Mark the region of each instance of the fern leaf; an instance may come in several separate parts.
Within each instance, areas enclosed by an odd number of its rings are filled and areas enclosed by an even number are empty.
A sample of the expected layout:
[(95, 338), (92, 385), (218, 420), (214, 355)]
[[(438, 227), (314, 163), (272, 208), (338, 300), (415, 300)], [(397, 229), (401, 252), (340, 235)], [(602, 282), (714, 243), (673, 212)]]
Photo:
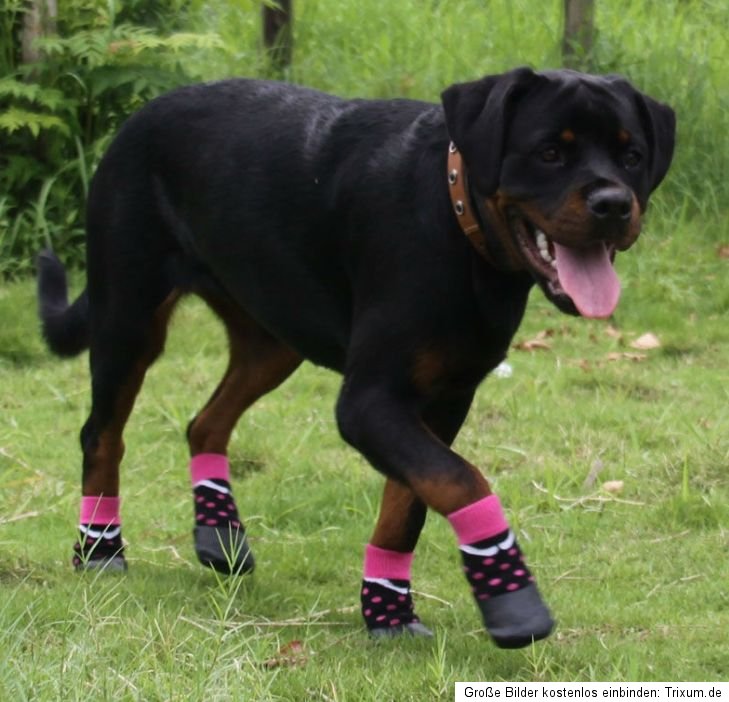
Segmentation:
[(15, 107), (12, 107), (0, 113), (0, 130), (4, 131), (11, 134), (22, 129), (28, 129), (34, 137), (38, 136), (42, 130), (56, 129), (68, 136), (69, 130), (66, 124), (58, 116), (34, 112)]

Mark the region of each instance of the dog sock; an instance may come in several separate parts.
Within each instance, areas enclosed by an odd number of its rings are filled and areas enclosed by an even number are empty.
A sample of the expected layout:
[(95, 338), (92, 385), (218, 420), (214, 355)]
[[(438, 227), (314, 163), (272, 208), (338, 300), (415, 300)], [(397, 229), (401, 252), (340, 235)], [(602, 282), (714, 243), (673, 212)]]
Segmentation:
[(191, 459), (190, 468), (195, 510), (195, 521), (197, 526), (228, 527), (228, 524), (235, 529), (242, 527), (232, 493), (228, 460), (226, 456), (218, 454), (199, 454)]
[(448, 518), (457, 534), (466, 576), (477, 599), (484, 600), (521, 589), (534, 580), (527, 567), (514, 535), (505, 519), (499, 499), (496, 495), (491, 495), (451, 514)]
[(195, 515), (195, 527), (194, 534), (196, 551), (200, 562), (224, 573), (239, 573), (251, 571), (254, 566), (254, 560), (247, 542), (244, 526), (240, 519), (231, 488), (229, 464), (226, 456), (221, 454), (203, 453), (192, 457), (190, 464), (190, 472), (192, 484)]
[(487, 629), (498, 645), (509, 648), (526, 645), (549, 634), (553, 626), (553, 622), (546, 607), (543, 603), (516, 539), (506, 520), (497, 495), (490, 495), (447, 516), (457, 535), (465, 574), (482, 615)]
[(412, 634), (430, 636), (431, 632), (421, 624), (414, 612), (414, 607), (410, 590), (410, 571), (414, 553), (403, 553), (384, 549), (368, 544), (365, 549), (364, 570), (361, 592), (361, 609), (368, 630), (373, 636), (396, 635), (406, 631)]
[(79, 539), (74, 546), (73, 566), (78, 570), (97, 569), (101, 568), (111, 570), (126, 570), (126, 562), (124, 558), (124, 548), (121, 534), (120, 497), (90, 496), (83, 496), (80, 504)]

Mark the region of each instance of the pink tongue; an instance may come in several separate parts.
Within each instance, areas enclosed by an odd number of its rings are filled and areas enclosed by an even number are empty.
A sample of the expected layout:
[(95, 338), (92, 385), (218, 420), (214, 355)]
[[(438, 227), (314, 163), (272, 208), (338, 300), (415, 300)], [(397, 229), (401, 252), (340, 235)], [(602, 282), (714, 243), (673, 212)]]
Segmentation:
[(554, 242), (558, 277), (562, 287), (572, 300), (575, 306), (582, 316), (592, 318), (601, 318), (610, 317), (617, 305), (620, 294), (620, 282), (613, 268), (606, 245), (598, 243), (588, 248), (579, 249), (566, 247)]

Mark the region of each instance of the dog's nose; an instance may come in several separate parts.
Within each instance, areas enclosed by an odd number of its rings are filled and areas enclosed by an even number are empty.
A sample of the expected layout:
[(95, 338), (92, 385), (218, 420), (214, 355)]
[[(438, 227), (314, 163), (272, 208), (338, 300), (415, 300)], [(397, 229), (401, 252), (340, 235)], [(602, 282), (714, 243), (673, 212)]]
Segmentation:
[(632, 197), (630, 191), (624, 188), (616, 186), (605, 186), (594, 190), (587, 196), (587, 206), (590, 212), (599, 220), (607, 221), (626, 220), (630, 219), (632, 208)]

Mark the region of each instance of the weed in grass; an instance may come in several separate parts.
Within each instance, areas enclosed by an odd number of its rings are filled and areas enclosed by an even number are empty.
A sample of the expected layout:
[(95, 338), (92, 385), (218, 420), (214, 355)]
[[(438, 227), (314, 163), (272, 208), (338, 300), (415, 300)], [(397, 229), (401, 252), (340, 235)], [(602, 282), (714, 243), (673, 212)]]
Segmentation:
[(241, 555), (245, 558), (246, 554), (242, 554), (243, 544), (235, 539), (236, 535), (233, 529), (230, 525), (227, 545), (219, 532), (218, 539), (231, 575), (224, 575), (213, 569), (212, 571), (217, 588), (211, 594), (211, 603), (217, 619), (221, 625), (225, 625), (229, 620), (239, 592), (245, 581), (245, 577), (241, 574), (240, 569), (243, 565), (243, 561), (236, 572), (235, 565)]
[(449, 698), (450, 689), (450, 679), (447, 652), (447, 643), (448, 639), (445, 631), (441, 629), (437, 629), (435, 633), (433, 644), (431, 651), (431, 658), (427, 666), (428, 670), (428, 689), (431, 695), (431, 699), (444, 699)]

